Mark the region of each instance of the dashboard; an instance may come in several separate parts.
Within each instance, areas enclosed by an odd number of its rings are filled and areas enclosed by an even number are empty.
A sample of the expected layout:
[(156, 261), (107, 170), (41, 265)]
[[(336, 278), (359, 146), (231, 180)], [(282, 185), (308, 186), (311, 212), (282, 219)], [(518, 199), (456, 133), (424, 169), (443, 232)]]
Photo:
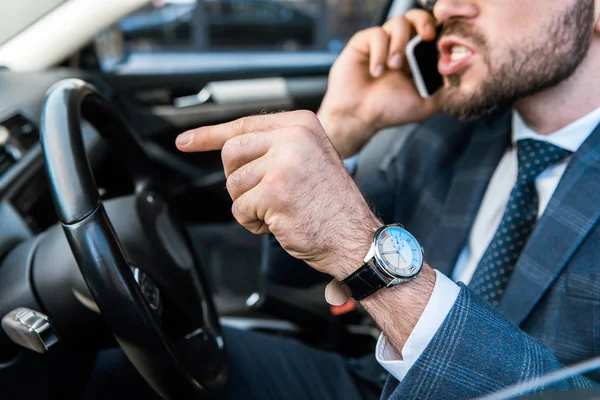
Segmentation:
[(0, 175), (7, 170), (22, 158), (24, 154), (36, 144), (39, 136), (39, 132), (36, 126), (32, 123), (30, 118), (26, 117), (23, 112), (15, 112), (10, 115), (3, 117), (0, 123)]

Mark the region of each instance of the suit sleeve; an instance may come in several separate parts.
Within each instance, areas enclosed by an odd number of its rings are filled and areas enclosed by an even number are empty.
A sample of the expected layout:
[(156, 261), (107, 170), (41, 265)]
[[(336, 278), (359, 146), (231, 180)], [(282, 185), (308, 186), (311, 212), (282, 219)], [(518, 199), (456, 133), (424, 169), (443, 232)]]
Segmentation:
[[(438, 331), (423, 353), (409, 371), (401, 383), (390, 377), (384, 389), (381, 399), (461, 399), (474, 398), (497, 391), (516, 383), (530, 380), (563, 367), (549, 350), (505, 318), (494, 308), (476, 295), (461, 283), (461, 289), (455, 304)], [(592, 381), (581, 377), (575, 377), (568, 380), (556, 383), (541, 390), (564, 390), (572, 388), (586, 388), (594, 385)]]
[(369, 177), (359, 185), (361, 192), (369, 203), (373, 211), (386, 223), (392, 223), (395, 217), (396, 203), (396, 182), (398, 178), (395, 173), (393, 165), (384, 170), (381, 170)]

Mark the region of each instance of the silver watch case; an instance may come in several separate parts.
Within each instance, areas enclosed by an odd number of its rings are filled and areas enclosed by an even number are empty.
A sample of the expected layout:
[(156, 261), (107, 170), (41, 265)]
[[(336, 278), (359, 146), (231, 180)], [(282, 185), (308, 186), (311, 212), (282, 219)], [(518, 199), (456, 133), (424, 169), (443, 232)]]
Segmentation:
[[(408, 282), (418, 275), (422, 269), (424, 261), (424, 249), (412, 234), (405, 229), (401, 224), (391, 224), (376, 228), (373, 229), (374, 233), (371, 247), (366, 262), (370, 264), (378, 273), (378, 274), (386, 283), (386, 287), (392, 287), (402, 283)], [(381, 232), (390, 227), (398, 227), (404, 230), (414, 241), (417, 245), (417, 249), (421, 252), (421, 263), (415, 272), (408, 276), (402, 276), (389, 269), (379, 252), (378, 240)]]

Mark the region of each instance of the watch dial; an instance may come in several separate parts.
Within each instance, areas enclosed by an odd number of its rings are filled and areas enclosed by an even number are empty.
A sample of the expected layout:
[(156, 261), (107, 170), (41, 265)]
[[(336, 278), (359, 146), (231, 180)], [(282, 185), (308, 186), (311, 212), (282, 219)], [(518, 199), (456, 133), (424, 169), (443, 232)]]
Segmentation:
[(378, 260), (383, 267), (394, 276), (401, 277), (410, 277), (416, 274), (421, 268), (423, 261), (423, 254), (420, 246), (414, 237), (403, 228), (393, 226), (386, 228), (379, 233), (376, 243), (376, 253)]

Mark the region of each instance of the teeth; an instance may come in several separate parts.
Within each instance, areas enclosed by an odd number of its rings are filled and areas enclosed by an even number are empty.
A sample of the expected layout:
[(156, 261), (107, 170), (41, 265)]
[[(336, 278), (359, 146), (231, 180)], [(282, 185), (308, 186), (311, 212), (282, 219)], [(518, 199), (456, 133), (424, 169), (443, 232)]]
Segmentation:
[(467, 48), (463, 46), (458, 45), (454, 45), (452, 48), (451, 55), (451, 61), (458, 61), (470, 55), (471, 51)]

